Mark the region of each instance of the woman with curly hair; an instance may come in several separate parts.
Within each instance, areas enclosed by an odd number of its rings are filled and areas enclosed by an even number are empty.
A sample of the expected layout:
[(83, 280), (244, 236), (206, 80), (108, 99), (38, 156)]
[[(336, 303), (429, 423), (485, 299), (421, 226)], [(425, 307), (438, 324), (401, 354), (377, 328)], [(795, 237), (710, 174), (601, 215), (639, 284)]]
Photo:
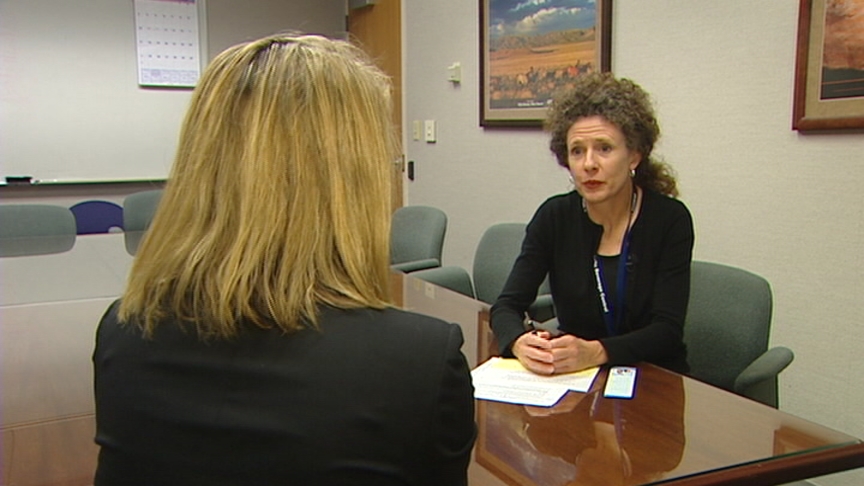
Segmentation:
[[(576, 77), (575, 86), (554, 101), (544, 126), (551, 135), (550, 147), (560, 165), (568, 170), (576, 191), (551, 197), (540, 206), (527, 227), (520, 254), (499, 297), (492, 309), (491, 323), (503, 355), (517, 357), (526, 368), (545, 375), (575, 371), (599, 365), (621, 365), (647, 361), (681, 373), (689, 370), (682, 331), (689, 297), (690, 270), (694, 240), (692, 217), (683, 203), (677, 200), (677, 184), (668, 165), (651, 158), (660, 130), (647, 92), (630, 80), (616, 78), (608, 73), (594, 73)], [(533, 328), (525, 315), (547, 274), (556, 311), (557, 328)]]

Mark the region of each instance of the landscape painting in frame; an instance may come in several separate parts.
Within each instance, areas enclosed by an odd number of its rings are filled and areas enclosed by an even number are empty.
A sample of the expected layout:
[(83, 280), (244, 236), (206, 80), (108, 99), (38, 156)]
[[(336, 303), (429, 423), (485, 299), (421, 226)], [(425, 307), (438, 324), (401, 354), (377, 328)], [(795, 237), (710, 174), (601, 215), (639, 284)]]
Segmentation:
[(548, 106), (556, 93), (571, 86), (575, 77), (593, 71), (608, 71), (610, 63), (611, 0), (480, 0), (481, 36), (480, 42), (481, 72), (481, 110), (480, 125), (485, 126), (507, 125), (540, 126)]
[(800, 131), (813, 130), (864, 129), (864, 0), (800, 0), (799, 21), (793, 118), (793, 128)]

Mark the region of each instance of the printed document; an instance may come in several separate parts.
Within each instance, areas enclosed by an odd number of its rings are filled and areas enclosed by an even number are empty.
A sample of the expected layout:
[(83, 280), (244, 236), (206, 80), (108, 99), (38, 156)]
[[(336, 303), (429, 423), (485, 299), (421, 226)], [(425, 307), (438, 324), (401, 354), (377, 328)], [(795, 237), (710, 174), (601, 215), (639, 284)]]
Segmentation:
[(578, 372), (549, 376), (538, 375), (524, 368), (518, 360), (494, 357), (472, 370), (472, 378), (475, 389), (475, 398), (480, 399), (538, 406), (552, 406), (569, 391), (588, 392), (599, 370), (598, 366)]

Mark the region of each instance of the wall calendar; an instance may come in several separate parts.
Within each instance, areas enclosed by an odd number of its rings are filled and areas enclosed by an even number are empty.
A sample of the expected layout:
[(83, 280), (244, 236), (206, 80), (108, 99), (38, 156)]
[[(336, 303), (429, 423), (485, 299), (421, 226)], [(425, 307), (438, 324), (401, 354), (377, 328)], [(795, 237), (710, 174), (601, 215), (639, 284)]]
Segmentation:
[(138, 72), (138, 85), (145, 86), (194, 87), (200, 75), (200, 55), (198, 7), (195, 0), (134, 0)]

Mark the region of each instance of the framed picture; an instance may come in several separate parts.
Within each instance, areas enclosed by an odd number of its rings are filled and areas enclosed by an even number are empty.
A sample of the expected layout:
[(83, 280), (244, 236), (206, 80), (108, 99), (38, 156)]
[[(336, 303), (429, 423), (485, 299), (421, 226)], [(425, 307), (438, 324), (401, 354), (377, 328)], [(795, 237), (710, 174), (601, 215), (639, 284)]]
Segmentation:
[(800, 0), (792, 128), (800, 131), (819, 130), (864, 129), (864, 0)]
[(480, 0), (480, 125), (485, 127), (496, 126), (541, 126), (547, 107), (558, 90), (567, 88), (568, 82), (578, 75), (593, 71), (608, 71), (610, 67), (611, 16), (612, 0), (552, 0), (541, 2), (518, 0)]

